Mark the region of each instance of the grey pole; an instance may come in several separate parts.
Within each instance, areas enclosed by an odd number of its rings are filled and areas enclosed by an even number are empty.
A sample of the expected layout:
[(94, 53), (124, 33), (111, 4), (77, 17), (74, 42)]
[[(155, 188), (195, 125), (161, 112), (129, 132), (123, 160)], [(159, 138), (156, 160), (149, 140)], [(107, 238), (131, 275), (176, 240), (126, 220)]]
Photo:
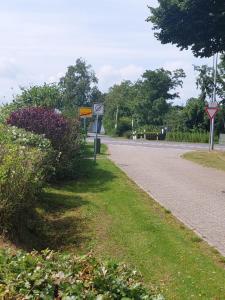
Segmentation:
[(84, 140), (86, 143), (86, 118), (84, 118)]
[(117, 104), (116, 116), (115, 129), (117, 129), (118, 125), (118, 118), (119, 108)]
[[(213, 92), (212, 103), (215, 103), (216, 101), (216, 95), (217, 81), (217, 77), (218, 59), (218, 52), (215, 56), (214, 54), (213, 60), (214, 78), (214, 85)], [(215, 122), (215, 118), (211, 118), (213, 119), (209, 122), (211, 123), (210, 130), (210, 150), (213, 151), (214, 149), (214, 140)]]
[(97, 113), (96, 124), (96, 133), (95, 137), (94, 150), (94, 160), (96, 163), (97, 149), (97, 145), (98, 131), (98, 115)]
[(211, 141), (210, 150), (213, 151), (214, 149), (214, 125), (215, 121), (214, 123), (215, 118), (213, 117), (211, 120)]

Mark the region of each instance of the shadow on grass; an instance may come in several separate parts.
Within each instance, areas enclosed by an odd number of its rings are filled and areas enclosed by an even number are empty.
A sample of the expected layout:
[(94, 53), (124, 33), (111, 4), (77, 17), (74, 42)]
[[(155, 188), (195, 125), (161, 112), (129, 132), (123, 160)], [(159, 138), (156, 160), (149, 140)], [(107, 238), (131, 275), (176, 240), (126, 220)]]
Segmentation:
[(93, 161), (88, 159), (83, 161), (83, 169), (82, 167), (79, 173), (80, 173), (79, 179), (75, 181), (71, 181), (62, 183), (57, 183), (57, 185), (52, 186), (60, 190), (65, 190), (69, 192), (74, 192), (80, 194), (89, 192), (98, 193), (105, 191), (107, 191), (109, 187), (107, 185), (108, 182), (112, 182), (116, 177), (112, 172), (105, 170), (98, 165), (98, 161), (96, 165)]
[(111, 172), (105, 170), (97, 164), (90, 160), (85, 160), (83, 163), (83, 172), (78, 180), (74, 180), (69, 182), (63, 182), (53, 185), (44, 192), (36, 207), (36, 216), (29, 222), (27, 230), (24, 232), (20, 247), (26, 250), (41, 250), (47, 248), (55, 250), (63, 249), (77, 251), (81, 251), (90, 239), (88, 225), (88, 220), (82, 216), (81, 208), (86, 205), (91, 205), (85, 198), (85, 192), (97, 193), (108, 190), (107, 183), (112, 181), (115, 177)]

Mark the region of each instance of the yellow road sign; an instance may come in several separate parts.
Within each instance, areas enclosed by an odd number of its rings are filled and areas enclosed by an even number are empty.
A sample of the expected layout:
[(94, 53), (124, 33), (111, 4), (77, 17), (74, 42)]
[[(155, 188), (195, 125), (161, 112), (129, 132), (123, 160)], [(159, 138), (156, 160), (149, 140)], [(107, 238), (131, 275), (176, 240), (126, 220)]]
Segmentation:
[(79, 110), (79, 114), (81, 118), (91, 118), (93, 114), (93, 112), (92, 108), (88, 107), (81, 107)]

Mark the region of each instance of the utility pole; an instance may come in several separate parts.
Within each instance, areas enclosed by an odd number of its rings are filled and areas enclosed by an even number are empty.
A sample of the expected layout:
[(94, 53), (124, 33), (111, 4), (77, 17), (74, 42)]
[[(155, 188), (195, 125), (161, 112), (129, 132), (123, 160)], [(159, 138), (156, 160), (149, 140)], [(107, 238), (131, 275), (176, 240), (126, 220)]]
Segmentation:
[[(208, 105), (211, 107), (217, 107), (216, 97), (217, 87), (217, 80), (218, 62), (218, 53), (213, 55), (213, 67), (214, 79), (214, 83), (212, 99), (211, 103)], [(210, 151), (213, 151), (214, 149), (214, 140), (215, 122), (215, 116), (213, 116), (210, 120)]]
[(118, 117), (119, 111), (119, 107), (117, 104), (116, 116), (115, 129), (117, 129), (118, 125)]

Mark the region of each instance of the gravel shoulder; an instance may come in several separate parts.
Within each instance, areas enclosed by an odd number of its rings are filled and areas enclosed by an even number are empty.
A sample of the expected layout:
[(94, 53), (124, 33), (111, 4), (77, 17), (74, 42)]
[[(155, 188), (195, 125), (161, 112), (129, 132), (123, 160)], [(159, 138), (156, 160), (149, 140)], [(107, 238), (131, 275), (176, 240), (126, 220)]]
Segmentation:
[(111, 159), (132, 179), (164, 207), (172, 212), (172, 214), (193, 230), (211, 245), (218, 249), (225, 256), (225, 172), (207, 168), (186, 160), (180, 157), (188, 150), (163, 148), (152, 148), (143, 146), (136, 147), (132, 145), (118, 145), (108, 144)]

